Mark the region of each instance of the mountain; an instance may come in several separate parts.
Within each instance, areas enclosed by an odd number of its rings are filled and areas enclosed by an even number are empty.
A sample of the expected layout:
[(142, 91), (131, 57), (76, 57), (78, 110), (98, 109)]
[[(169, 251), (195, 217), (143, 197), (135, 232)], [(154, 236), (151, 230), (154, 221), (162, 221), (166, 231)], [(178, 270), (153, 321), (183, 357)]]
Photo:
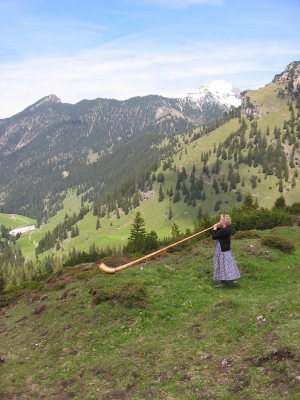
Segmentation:
[[(108, 99), (84, 100), (74, 105), (62, 103), (55, 95), (47, 96), (15, 116), (1, 121), (0, 130), (1, 173), (0, 177), (1, 193), (1, 212), (18, 214), (37, 219), (39, 224), (48, 220), (64, 207), (63, 202), (70, 190), (75, 191), (83, 203), (87, 201), (96, 208), (96, 215), (106, 214), (101, 209), (105, 203), (108, 211), (117, 207), (124, 212), (132, 209), (133, 196), (139, 193), (141, 197), (156, 184), (154, 172), (158, 171), (160, 175), (156, 181), (163, 184), (161, 197), (173, 199), (175, 188), (181, 186), (183, 182), (176, 183), (177, 169), (193, 163), (197, 166), (197, 178), (207, 176), (205, 194), (218, 184), (226, 188), (240, 191), (244, 188), (235, 189), (242, 180), (238, 165), (256, 166), (243, 171), (246, 187), (251, 189), (262, 181), (260, 174), (265, 173), (265, 180), (277, 179), (269, 188), (278, 192), (278, 184), (281, 175), (294, 188), (297, 177), (294, 165), (298, 165), (297, 152), (299, 137), (299, 62), (293, 62), (269, 84), (257, 91), (248, 91), (239, 96), (239, 91), (224, 81), (213, 82), (180, 99), (172, 99), (154, 95), (134, 98), (124, 101)], [(218, 110), (217, 116), (222, 112), (222, 116), (204, 125), (203, 120), (208, 118), (204, 112), (210, 102), (210, 109)], [(191, 194), (189, 199), (185, 189), (179, 202), (196, 205), (199, 195)], [(225, 200), (224, 195), (217, 205), (212, 197), (210, 204), (204, 203), (205, 212), (211, 213)], [(184, 165), (181, 160), (186, 158), (182, 151), (189, 152), (191, 159)], [(162, 172), (171, 176), (162, 181)], [(274, 156), (273, 148), (277, 142), (278, 148)], [(269, 147), (269, 154), (266, 160), (265, 148)], [(261, 194), (263, 199), (274, 197)], [(241, 108), (230, 108), (241, 103)], [(227, 202), (231, 204), (234, 199), (228, 198)], [(286, 187), (287, 197), (291, 187)], [(229, 168), (231, 176), (226, 176)], [(231, 181), (235, 175), (236, 182)], [(209, 139), (204, 138), (210, 133)]]
[(277, 82), (285, 84), (284, 89), (284, 90), (288, 91), (289, 94), (292, 94), (299, 93), (300, 81), (300, 61), (294, 61), (289, 64), (282, 73), (275, 75), (275, 76), (272, 82), (275, 83)]
[[(46, 197), (48, 200), (48, 208), (57, 203), (56, 194), (82, 185), (82, 192), (88, 190), (90, 186), (117, 186), (116, 178), (124, 182), (125, 176), (117, 173), (113, 154), (119, 154), (119, 162), (123, 161), (122, 172), (128, 176), (138, 170), (147, 170), (146, 164), (150, 165), (158, 161), (162, 151), (158, 149), (156, 144), (164, 138), (191, 131), (221, 116), (225, 110), (229, 110), (229, 103), (221, 102), (216, 93), (216, 87), (220, 87), (219, 92), (229, 99), (233, 98), (231, 84), (229, 93), (224, 93), (224, 83), (212, 85), (215, 91), (210, 97), (207, 87), (202, 100), (198, 97), (194, 99), (189, 95), (185, 99), (164, 97), (154, 95), (133, 98), (123, 101), (108, 99), (83, 100), (74, 105), (63, 103), (53, 94), (40, 100), (15, 116), (0, 121), (0, 156), (2, 173), (0, 179), (0, 184), (2, 188), (0, 202), (4, 203), (4, 211), (12, 213), (22, 213), (33, 218), (43, 214)], [(91, 154), (96, 154), (97, 166), (88, 166)], [(138, 143), (134, 146), (136, 159), (132, 149), (127, 150), (136, 139)], [(128, 150), (131, 155), (128, 163)], [(98, 181), (94, 182), (97, 175)], [(127, 168), (123, 168), (126, 163)]]
[(8, 155), (28, 144), (38, 136), (42, 136), (44, 131), (52, 131), (64, 136), (66, 131), (76, 129), (81, 137), (91, 137), (97, 141), (97, 137), (110, 139), (104, 143), (109, 146), (116, 137), (131, 137), (135, 135), (152, 132), (157, 133), (163, 131), (167, 134), (187, 131), (221, 116), (223, 112), (233, 107), (238, 107), (241, 103), (239, 90), (235, 88), (230, 84), (220, 80), (200, 88), (197, 92), (188, 94), (184, 99), (176, 98), (168, 98), (154, 95), (142, 97), (137, 97), (122, 101), (107, 99), (98, 99), (90, 101), (84, 100), (74, 105), (62, 103), (60, 99), (52, 94), (27, 107), (24, 111), (10, 118), (0, 120), (0, 155)]
[(195, 103), (201, 108), (212, 106), (215, 104), (220, 106), (227, 110), (233, 107), (239, 107), (241, 104), (241, 95), (240, 90), (236, 88), (231, 84), (225, 81), (221, 80), (216, 80), (209, 84), (204, 85), (194, 92), (188, 94), (186, 99), (192, 103)]

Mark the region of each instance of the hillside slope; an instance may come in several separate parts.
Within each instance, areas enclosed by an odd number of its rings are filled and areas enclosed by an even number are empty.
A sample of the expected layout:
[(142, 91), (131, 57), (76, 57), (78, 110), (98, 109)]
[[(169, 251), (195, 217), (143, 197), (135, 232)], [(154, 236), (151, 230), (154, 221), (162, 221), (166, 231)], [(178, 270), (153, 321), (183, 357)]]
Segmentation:
[[(290, 254), (262, 246), (259, 237), (232, 241), (232, 247), (242, 275), (238, 285), (219, 290), (213, 288), (212, 273), (213, 243), (210, 237), (171, 254), (165, 254), (149, 262), (112, 275), (101, 274), (96, 265), (88, 264), (66, 269), (49, 277), (43, 289), (27, 291), (11, 305), (2, 309), (0, 317), (1, 332), (0, 339), (0, 397), (7, 399), (60, 399), (64, 398), (105, 400), (114, 399), (133, 400), (170, 398), (179, 400), (194, 399), (296, 399), (300, 397), (299, 307), (300, 283), (299, 276), (300, 254), (299, 227), (274, 229), (271, 234), (290, 239), (297, 249)], [(106, 259), (107, 264), (122, 264), (126, 259)], [(256, 232), (262, 236), (271, 232)]]

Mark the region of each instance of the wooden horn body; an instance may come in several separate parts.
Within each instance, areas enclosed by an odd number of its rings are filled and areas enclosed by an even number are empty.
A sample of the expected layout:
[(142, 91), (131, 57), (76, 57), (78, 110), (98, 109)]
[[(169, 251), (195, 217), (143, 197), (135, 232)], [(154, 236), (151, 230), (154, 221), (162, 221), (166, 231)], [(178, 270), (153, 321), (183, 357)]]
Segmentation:
[(167, 250), (173, 247), (193, 238), (213, 228), (213, 226), (202, 231), (192, 235), (177, 242), (167, 246), (152, 253), (133, 261), (125, 264), (118, 267), (109, 267), (102, 263), (99, 265), (99, 269), (106, 273), (113, 274), (119, 271), (138, 264), (146, 260)]

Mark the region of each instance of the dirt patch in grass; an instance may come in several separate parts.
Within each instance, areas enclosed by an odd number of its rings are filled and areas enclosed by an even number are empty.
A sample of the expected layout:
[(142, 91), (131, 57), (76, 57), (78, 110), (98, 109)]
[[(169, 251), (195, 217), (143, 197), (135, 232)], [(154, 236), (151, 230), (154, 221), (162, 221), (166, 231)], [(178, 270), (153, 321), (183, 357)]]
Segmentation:
[(55, 277), (50, 280), (47, 284), (45, 289), (48, 291), (58, 291), (64, 289), (66, 286), (67, 285), (75, 281), (68, 277), (61, 276), (59, 277)]
[(62, 293), (60, 297), (59, 295), (59, 300), (64, 300), (71, 297), (76, 297), (78, 293), (78, 290), (67, 289), (67, 290)]
[(237, 394), (241, 392), (250, 386), (250, 380), (246, 372), (242, 369), (240, 369), (235, 375), (235, 382), (231, 385), (230, 392), (234, 394)]
[(157, 391), (153, 390), (149, 390), (144, 393), (144, 397), (147, 399), (149, 398), (150, 399), (157, 398), (159, 397), (159, 393)]
[(219, 302), (214, 305), (215, 308), (227, 309), (229, 310), (235, 308), (236, 306), (235, 302), (231, 299), (226, 299)]
[(91, 373), (96, 375), (97, 376), (101, 376), (105, 378), (105, 379), (110, 377), (111, 373), (107, 370), (99, 367), (100, 368), (94, 368), (90, 370)]
[(269, 259), (270, 255), (270, 251), (266, 250), (262, 246), (261, 244), (256, 241), (251, 243), (250, 241), (246, 241), (248, 242), (241, 247), (241, 251), (246, 254), (253, 256), (257, 256), (262, 258)]
[(266, 356), (260, 356), (257, 362), (256, 366), (260, 367), (269, 362), (270, 361), (273, 363), (277, 363), (282, 362), (289, 359), (294, 359), (294, 354), (288, 349), (284, 348), (282, 349), (278, 349), (271, 353)]
[(201, 324), (199, 323), (195, 323), (190, 327), (189, 332), (189, 334), (193, 335), (194, 339), (198, 341), (202, 340), (205, 336), (203, 333), (203, 331), (201, 329)]
[(37, 315), (41, 313), (46, 309), (46, 305), (44, 304), (40, 306), (35, 308), (32, 313), (33, 315)]
[(117, 391), (113, 391), (107, 394), (103, 397), (103, 400), (125, 400), (130, 399), (130, 393), (123, 392)]

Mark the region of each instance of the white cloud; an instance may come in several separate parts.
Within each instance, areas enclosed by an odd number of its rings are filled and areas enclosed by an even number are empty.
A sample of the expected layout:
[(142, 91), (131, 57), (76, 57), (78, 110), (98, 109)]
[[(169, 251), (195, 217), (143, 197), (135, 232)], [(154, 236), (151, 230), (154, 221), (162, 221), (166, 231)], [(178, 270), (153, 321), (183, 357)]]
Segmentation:
[[(118, 44), (107, 45), (79, 53), (75, 56), (61, 57), (35, 58), (0, 66), (0, 93), (6, 93), (5, 99), (0, 99), (0, 117), (8, 117), (20, 111), (41, 98), (54, 92), (64, 102), (75, 103), (85, 98), (92, 99), (98, 97), (116, 98), (122, 100), (138, 95), (159, 94), (170, 96), (185, 92), (196, 88), (217, 78), (232, 77), (231, 83), (235, 84), (234, 79), (235, 75), (244, 75), (244, 84), (241, 90), (251, 86), (247, 74), (254, 72), (272, 72), (272, 64), (269, 60), (273, 53), (277, 54), (280, 48), (283, 53), (287, 52), (286, 48), (275, 45), (263, 43), (254, 45), (249, 43), (226, 47), (224, 44), (198, 43), (188, 46), (175, 46), (167, 48), (143, 43), (131, 42), (126, 43), (122, 42)], [(251, 49), (244, 53), (244, 48)], [(290, 49), (289, 53), (298, 49)]]

